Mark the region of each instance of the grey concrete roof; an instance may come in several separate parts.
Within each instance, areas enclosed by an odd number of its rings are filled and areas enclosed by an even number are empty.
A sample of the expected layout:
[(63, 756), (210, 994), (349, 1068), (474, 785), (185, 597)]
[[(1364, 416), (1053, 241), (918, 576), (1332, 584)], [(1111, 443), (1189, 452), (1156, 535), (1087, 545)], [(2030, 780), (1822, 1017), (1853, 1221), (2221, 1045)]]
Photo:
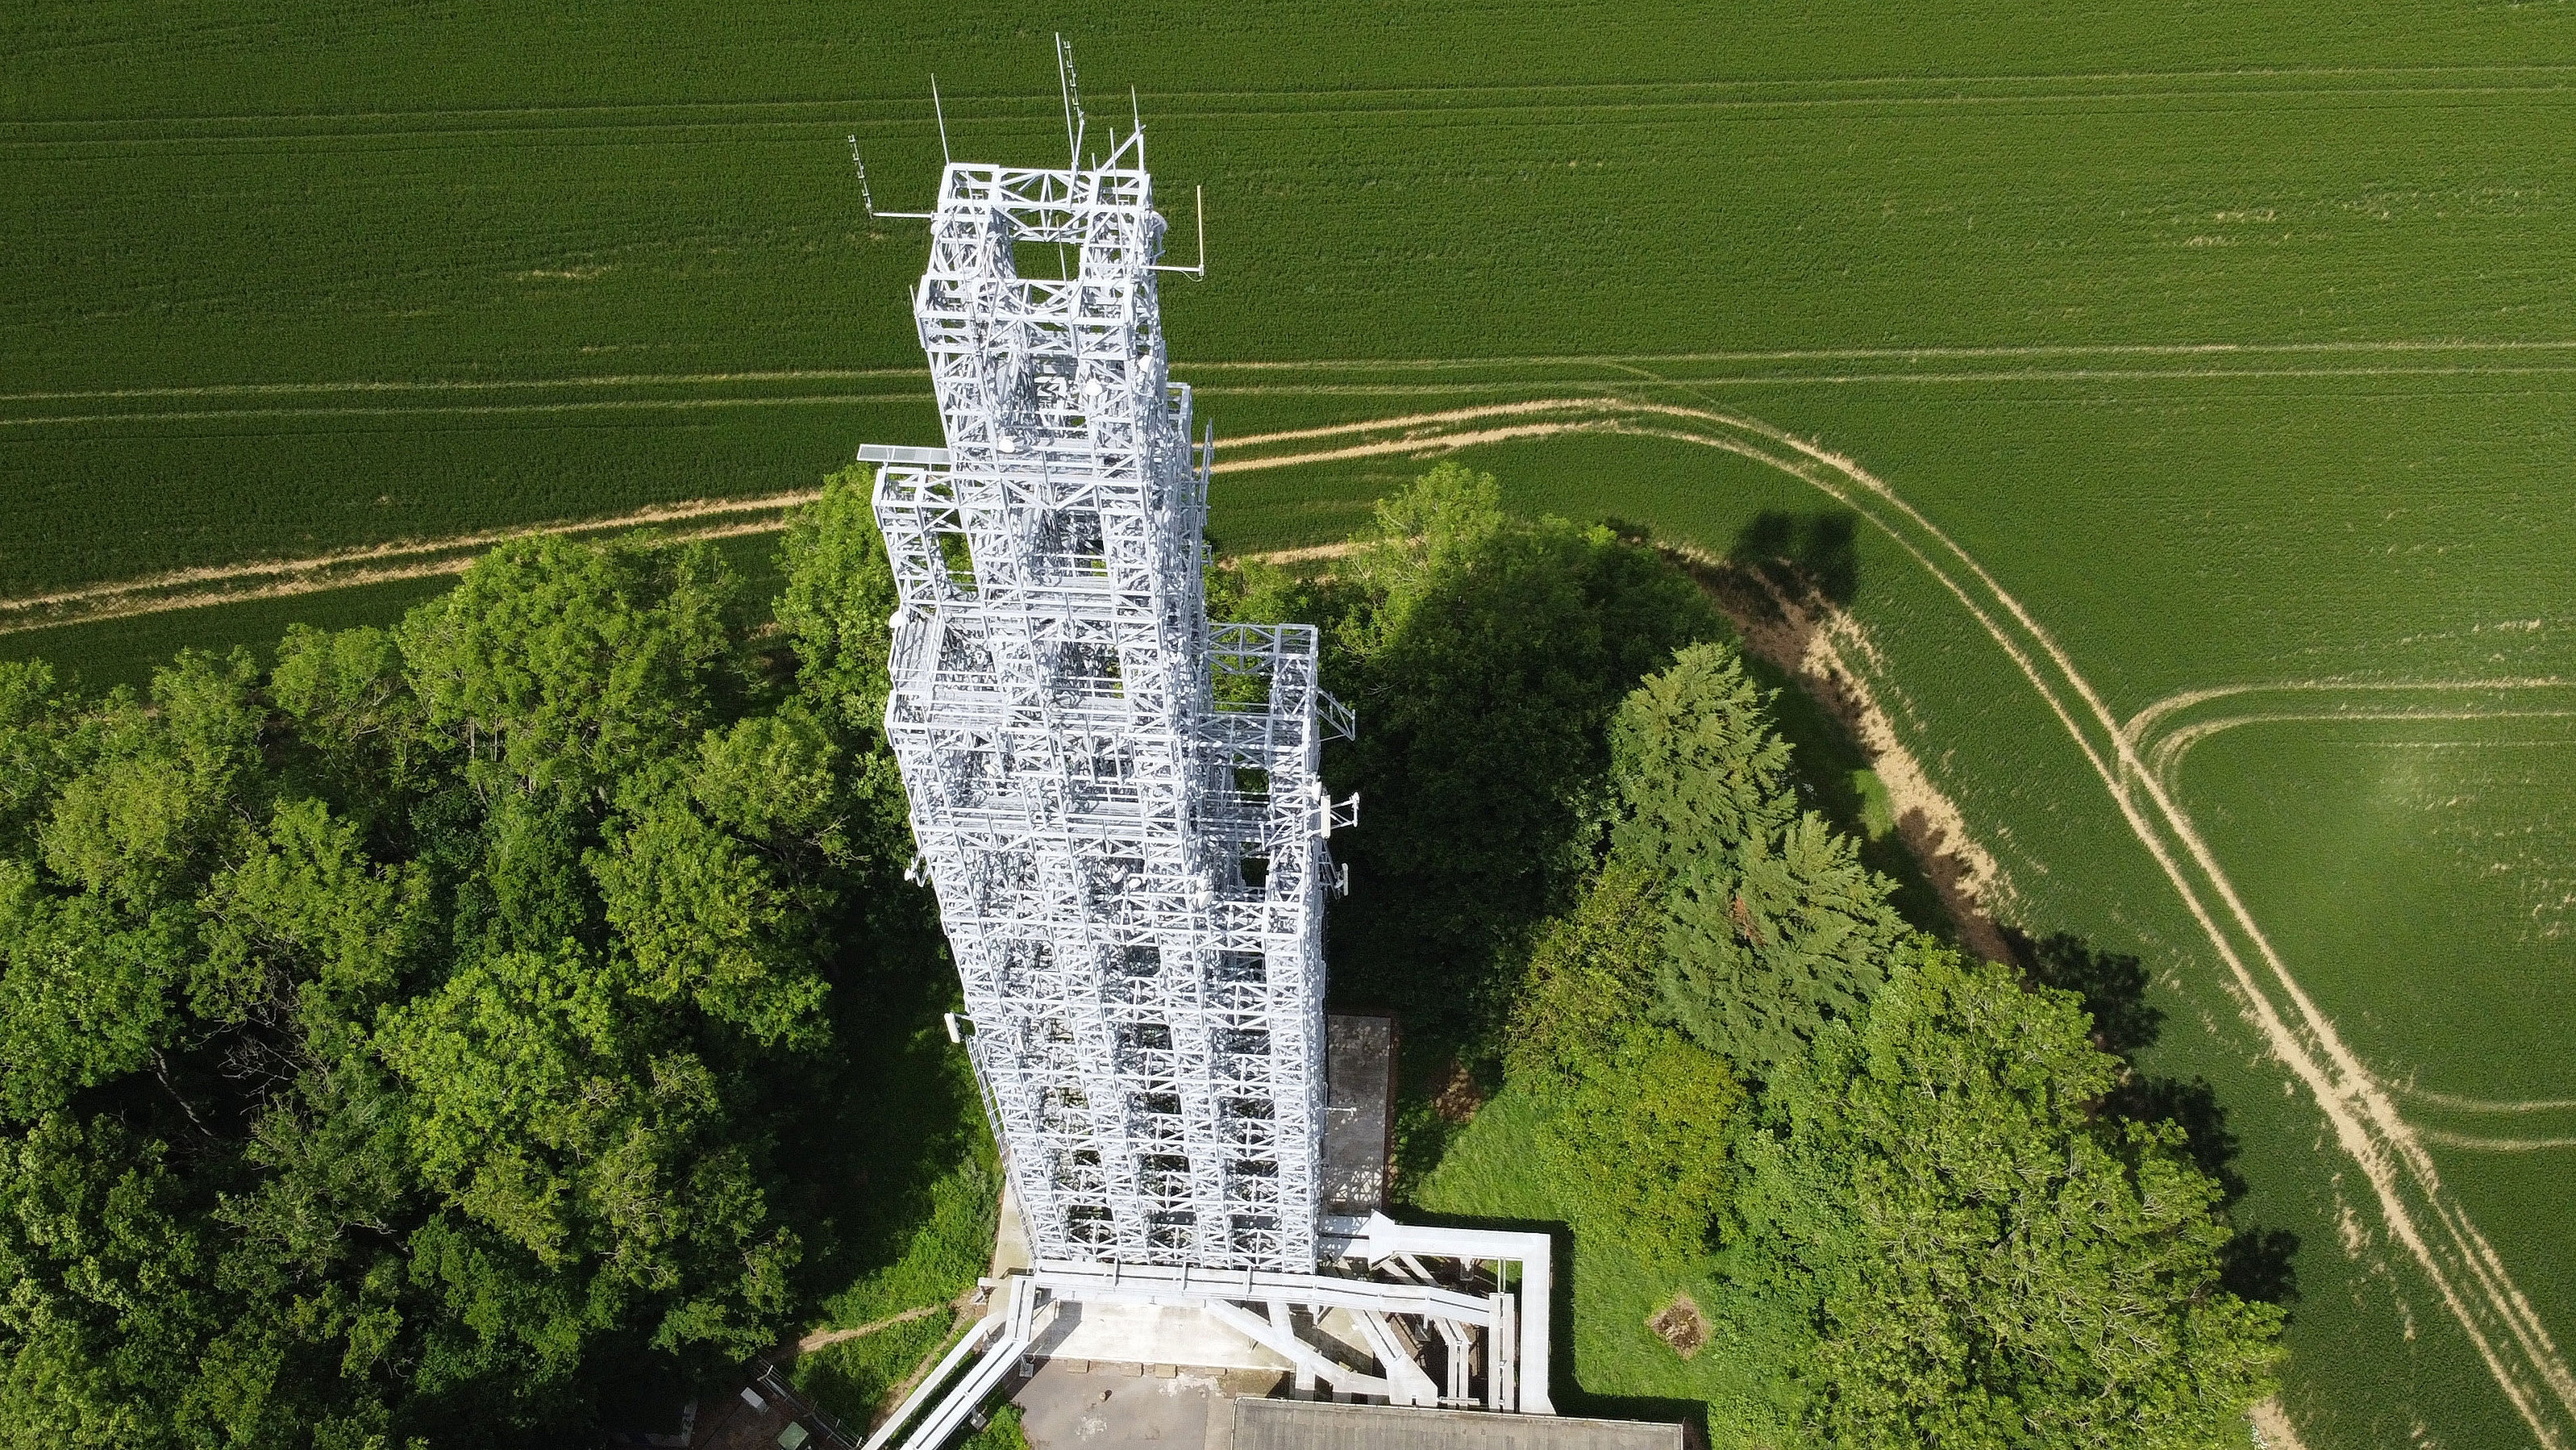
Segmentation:
[(1395, 1021), (1385, 1015), (1336, 1013), (1327, 1017), (1325, 1139), (1322, 1153), (1324, 1174), (1322, 1197), (1332, 1211), (1359, 1215), (1386, 1207), (1386, 1168), (1391, 1146)]
[(1234, 1400), (1233, 1450), (1577, 1450), (1683, 1450), (1685, 1431), (1680, 1425), (1275, 1399)]

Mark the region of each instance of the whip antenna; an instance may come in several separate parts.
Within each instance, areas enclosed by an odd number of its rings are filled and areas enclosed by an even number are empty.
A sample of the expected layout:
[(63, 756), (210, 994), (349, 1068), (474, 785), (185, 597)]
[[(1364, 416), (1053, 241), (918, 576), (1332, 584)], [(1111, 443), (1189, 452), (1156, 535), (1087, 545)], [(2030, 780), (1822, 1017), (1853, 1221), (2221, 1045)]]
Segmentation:
[(942, 145), (943, 165), (950, 164), (952, 160), (948, 136), (944, 121), (944, 114), (934, 74), (930, 78), (930, 87), (934, 104), (934, 113)]
[(935, 213), (907, 213), (878, 210), (874, 204), (857, 136), (852, 132), (848, 138), (851, 149), (853, 165), (861, 194), (865, 213), (871, 220), (896, 219), (935, 219)]
[(868, 184), (857, 136), (853, 133), (848, 136), (853, 162), (862, 196), (864, 210), (872, 219), (876, 214)]
[(1059, 63), (1060, 80), (1068, 137), (1069, 169), (1080, 169), (1080, 141), (1084, 123), (1071, 44), (1058, 32), (1055, 37)]

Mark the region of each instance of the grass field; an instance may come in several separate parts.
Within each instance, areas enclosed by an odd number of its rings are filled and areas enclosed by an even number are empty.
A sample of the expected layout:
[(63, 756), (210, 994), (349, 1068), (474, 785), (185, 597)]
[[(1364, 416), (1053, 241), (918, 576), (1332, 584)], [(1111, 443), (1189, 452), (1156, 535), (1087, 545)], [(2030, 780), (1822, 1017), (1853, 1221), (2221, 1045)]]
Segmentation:
[[(1225, 10), (752, 3), (644, 17), (621, 7), (41, 4), (0, 21), (0, 600), (206, 567), (809, 487), (862, 440), (929, 441), (933, 430), (904, 299), (920, 236), (858, 215), (845, 135), (862, 137), (881, 204), (917, 203), (938, 155), (922, 82), (936, 68), (961, 149), (1040, 161), (1061, 144), (1047, 33), (1073, 33), (1098, 119), (1137, 84), (1166, 197), (1207, 186), (1212, 279), (1167, 293), (1172, 350), (1223, 440), (1465, 410), (1471, 417), (1244, 445), (1218, 480), (1216, 532), (1236, 550), (1330, 540), (1445, 437), (1531, 508), (1632, 517), (1721, 549), (1761, 509), (1851, 508), (1862, 521), (1856, 610), (1891, 717), (2000, 863), (2005, 918), (2147, 958), (2168, 1020), (2152, 1066), (2212, 1081), (2243, 1145), (2244, 1216), (2301, 1237), (2287, 1408), (2304, 1444), (2575, 1445), (2575, 1112), (2563, 1041), (2576, 974), (2566, 936), (2576, 523), (2563, 502), (2576, 448), (2576, 16), (2565, 6), (2274, 3), (2184, 10), (2098, 5), (1419, 6), (1349, 19), (1319, 3)], [(434, 580), (0, 634), (0, 648), (124, 680), (176, 645), (270, 640), (287, 619), (389, 619)], [(1690, 1394), (1606, 1362), (1577, 1365), (1606, 1394)]]

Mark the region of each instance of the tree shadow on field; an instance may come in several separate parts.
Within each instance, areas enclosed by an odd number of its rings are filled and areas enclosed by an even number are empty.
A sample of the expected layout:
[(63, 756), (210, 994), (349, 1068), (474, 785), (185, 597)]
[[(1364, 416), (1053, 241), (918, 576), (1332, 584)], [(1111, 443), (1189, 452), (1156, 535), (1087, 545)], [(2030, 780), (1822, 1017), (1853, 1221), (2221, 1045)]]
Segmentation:
[(2145, 1000), (2149, 977), (2138, 956), (2099, 951), (2071, 933), (2054, 933), (2034, 941), (2017, 932), (2009, 934), (2026, 975), (2037, 984), (2077, 994), (2092, 1017), (2095, 1041), (2104, 1050), (2126, 1058), (2154, 1044), (2161, 1032), (2164, 1014)]
[(1839, 606), (1849, 606), (1856, 593), (1859, 575), (1857, 536), (1858, 515), (1848, 510), (1827, 508), (1801, 513), (1767, 509), (1755, 515), (1740, 528), (1727, 557), (1737, 567), (1762, 570), (1780, 589), (1793, 594), (1811, 590)]
[[(2100, 950), (2072, 934), (2059, 932), (2035, 940), (2014, 930), (2008, 933), (2018, 963), (2033, 984), (2075, 993), (2093, 1020), (2093, 1037), (2098, 1047), (2129, 1062), (2159, 1039), (2165, 1014), (2145, 1000), (2150, 976), (2137, 956)], [(2146, 1123), (2170, 1122), (2183, 1132), (2185, 1154), (2219, 1187), (2222, 1209), (2231, 1214), (2250, 1186), (2235, 1164), (2243, 1149), (2213, 1085), (2200, 1076), (2184, 1079), (2131, 1071), (2101, 1105), (2106, 1116)], [(2221, 1284), (2242, 1297), (2286, 1306), (2298, 1298), (2294, 1259), (2302, 1240), (2289, 1229), (2236, 1226), (2222, 1257)]]

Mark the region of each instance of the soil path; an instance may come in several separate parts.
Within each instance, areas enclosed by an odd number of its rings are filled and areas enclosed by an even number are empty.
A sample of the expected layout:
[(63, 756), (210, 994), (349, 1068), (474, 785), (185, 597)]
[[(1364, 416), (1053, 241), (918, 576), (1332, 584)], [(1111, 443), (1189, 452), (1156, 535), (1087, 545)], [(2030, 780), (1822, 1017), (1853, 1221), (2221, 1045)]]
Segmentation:
[(675, 524), (691, 525), (668, 533), (667, 538), (709, 540), (779, 531), (785, 511), (819, 498), (819, 491), (804, 490), (746, 499), (696, 500), (652, 507), (599, 519), (562, 521), (427, 540), (400, 541), (303, 557), (196, 568), (0, 601), (0, 635), (73, 623), (200, 608), (464, 572), (484, 548), (545, 533), (585, 535)]
[(809, 1353), (840, 1343), (871, 1335), (893, 1327), (957, 1309), (958, 1305), (944, 1303), (921, 1306), (856, 1327), (812, 1332), (797, 1341), (795, 1348), (797, 1354)]

